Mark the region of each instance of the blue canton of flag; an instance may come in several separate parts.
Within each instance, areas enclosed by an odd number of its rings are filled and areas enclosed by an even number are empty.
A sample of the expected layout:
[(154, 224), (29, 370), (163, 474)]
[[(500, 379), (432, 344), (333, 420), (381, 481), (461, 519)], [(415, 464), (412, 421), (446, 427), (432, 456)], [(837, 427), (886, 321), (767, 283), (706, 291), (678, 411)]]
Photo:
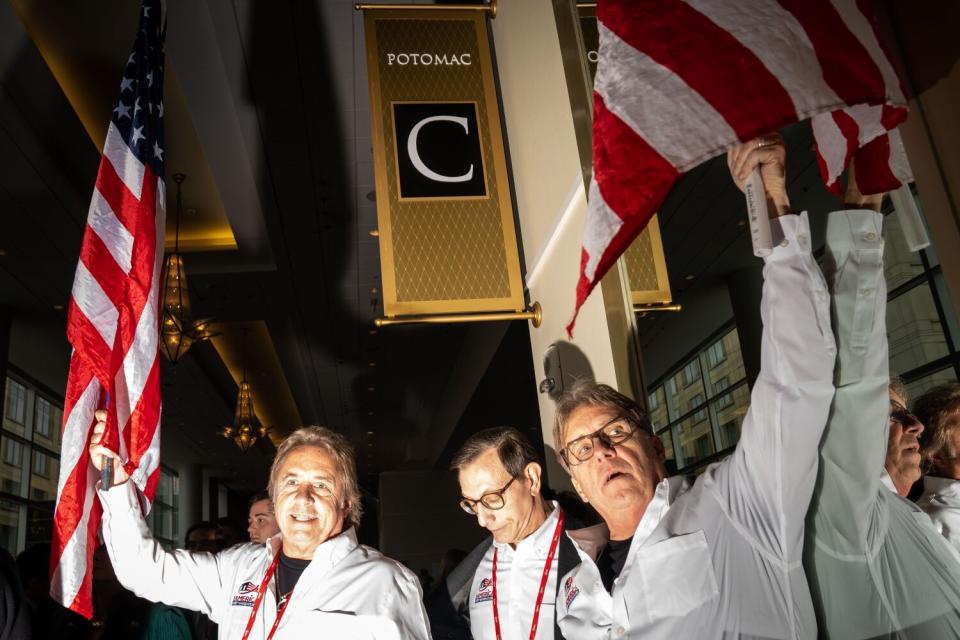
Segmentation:
[(164, 49), (165, 25), (161, 22), (162, 0), (144, 0), (139, 27), (133, 49), (129, 56), (121, 83), (119, 96), (111, 120), (136, 157), (145, 164), (149, 163), (155, 176), (163, 177), (164, 155), (163, 105)]

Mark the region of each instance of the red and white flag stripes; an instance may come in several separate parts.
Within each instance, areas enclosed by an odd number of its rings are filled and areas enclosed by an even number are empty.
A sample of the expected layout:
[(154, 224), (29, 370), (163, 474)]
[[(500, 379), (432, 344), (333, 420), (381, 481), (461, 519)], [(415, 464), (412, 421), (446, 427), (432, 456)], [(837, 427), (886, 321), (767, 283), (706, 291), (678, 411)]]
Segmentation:
[[(859, 126), (853, 139), (838, 121), (818, 127), (825, 137), (816, 136), (822, 150), (832, 145), (832, 153), (821, 154), (821, 166), (842, 171), (849, 140), (855, 150), (882, 138), (870, 155), (874, 162), (865, 161), (863, 186), (890, 185), (876, 175), (906, 176), (898, 153), (882, 155), (887, 133), (906, 117), (905, 99), (894, 71), (882, 49), (864, 0), (599, 0), (597, 10), (600, 47), (594, 89), (593, 172), (576, 295), (576, 311), (601, 278), (645, 226), (681, 174), (737, 144), (807, 118), (833, 118), (833, 113), (851, 107)], [(576, 313), (567, 330), (572, 332)]]
[(160, 431), (159, 330), (159, 291), (165, 227), (163, 168), (163, 39), (160, 0), (144, 0), (137, 38), (127, 64), (107, 136), (85, 228), (67, 316), (67, 335), (73, 349), (65, 398), (61, 464), (52, 540), (51, 571), (51, 596), (69, 608), (89, 618), (93, 613), (91, 583), (92, 563), (101, 511), (94, 489), (99, 476), (89, 462), (88, 441), (96, 408), (108, 409), (106, 442), (119, 453), (131, 477), (144, 495), (148, 509), (158, 480)]

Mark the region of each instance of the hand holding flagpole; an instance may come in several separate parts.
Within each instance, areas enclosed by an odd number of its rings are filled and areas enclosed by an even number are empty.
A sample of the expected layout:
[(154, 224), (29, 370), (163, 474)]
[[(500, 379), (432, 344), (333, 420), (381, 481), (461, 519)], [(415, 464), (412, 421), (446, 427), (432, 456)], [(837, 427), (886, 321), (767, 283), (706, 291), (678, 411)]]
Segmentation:
[(89, 446), (89, 453), (91, 461), (101, 474), (101, 489), (105, 490), (115, 485), (125, 482), (129, 477), (116, 453), (102, 443), (106, 429), (107, 411), (102, 409), (95, 412), (96, 423), (91, 434)]
[(728, 152), (727, 159), (731, 174), (736, 184), (745, 194), (754, 256), (767, 257), (772, 251), (772, 235), (769, 219), (790, 212), (790, 206), (785, 187), (785, 147), (782, 137), (778, 134), (771, 134), (734, 147)]

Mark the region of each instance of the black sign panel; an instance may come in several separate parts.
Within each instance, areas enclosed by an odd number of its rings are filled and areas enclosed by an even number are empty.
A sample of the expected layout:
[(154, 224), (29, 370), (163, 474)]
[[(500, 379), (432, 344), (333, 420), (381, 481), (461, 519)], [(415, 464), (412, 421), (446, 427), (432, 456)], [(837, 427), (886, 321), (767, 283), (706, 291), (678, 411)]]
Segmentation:
[(396, 138), (400, 198), (449, 198), (486, 196), (486, 192), (477, 118), (477, 109), (475, 103), (393, 103), (394, 127)]

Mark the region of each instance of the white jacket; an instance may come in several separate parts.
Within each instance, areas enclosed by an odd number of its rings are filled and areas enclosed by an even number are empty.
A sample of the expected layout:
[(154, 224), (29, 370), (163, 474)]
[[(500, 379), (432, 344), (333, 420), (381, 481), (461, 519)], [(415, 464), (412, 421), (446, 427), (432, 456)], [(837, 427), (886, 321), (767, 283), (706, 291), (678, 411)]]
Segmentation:
[(960, 480), (930, 476), (924, 476), (924, 492), (916, 504), (929, 515), (935, 527), (959, 553), (960, 551)]
[[(497, 582), (498, 608), (501, 626), (501, 635), (504, 640), (528, 640), (533, 619), (533, 613), (547, 556), (558, 521), (559, 513), (557, 503), (552, 502), (553, 510), (537, 530), (518, 543), (515, 549), (509, 544), (494, 542), (483, 557), (474, 575), (469, 594), (469, 608), (472, 640), (496, 640), (493, 612), (492, 573), (494, 551), (498, 551)], [(559, 557), (559, 540), (558, 547), (551, 563), (540, 611), (536, 635), (537, 640), (553, 639), (555, 630), (555, 616), (554, 605)]]
[[(241, 639), (262, 580), (281, 544), (279, 533), (262, 545), (240, 544), (216, 554), (164, 550), (152, 537), (141, 515), (134, 483), (128, 482), (98, 493), (104, 508), (103, 532), (110, 559), (121, 584), (143, 598), (202, 612), (219, 625), (219, 639)], [(352, 528), (322, 543), (299, 579), (274, 637), (278, 640), (313, 637), (335, 638), (341, 640), (428, 640), (430, 635), (418, 580), (408, 569), (367, 546), (359, 545)], [(270, 580), (249, 639), (266, 639), (276, 617), (276, 580)]]
[(960, 639), (960, 568), (955, 553), (933, 527), (928, 516), (917, 507), (884, 486), (884, 460), (888, 442), (889, 398), (889, 364), (886, 325), (886, 286), (883, 269), (882, 215), (867, 210), (832, 214), (827, 226), (827, 251), (825, 271), (830, 272), (835, 301), (834, 318), (838, 349), (835, 397), (822, 447), (819, 477), (810, 512), (805, 562), (818, 615), (820, 637), (838, 640), (885, 638), (928, 640)]
[(782, 231), (783, 240), (766, 259), (761, 313), (763, 320), (761, 372), (755, 384), (737, 448), (729, 458), (708, 468), (694, 485), (679, 476), (661, 481), (635, 532), (623, 570), (607, 593), (593, 558), (600, 545), (577, 541), (582, 564), (564, 577), (557, 600), (558, 621), (566, 638), (581, 640), (622, 637), (652, 639), (815, 638), (815, 616), (801, 562), (805, 515), (816, 477), (818, 447), (833, 393), (832, 378), (835, 348), (830, 326), (828, 298), (823, 277), (811, 254), (808, 222), (805, 215), (781, 217), (773, 232)]

